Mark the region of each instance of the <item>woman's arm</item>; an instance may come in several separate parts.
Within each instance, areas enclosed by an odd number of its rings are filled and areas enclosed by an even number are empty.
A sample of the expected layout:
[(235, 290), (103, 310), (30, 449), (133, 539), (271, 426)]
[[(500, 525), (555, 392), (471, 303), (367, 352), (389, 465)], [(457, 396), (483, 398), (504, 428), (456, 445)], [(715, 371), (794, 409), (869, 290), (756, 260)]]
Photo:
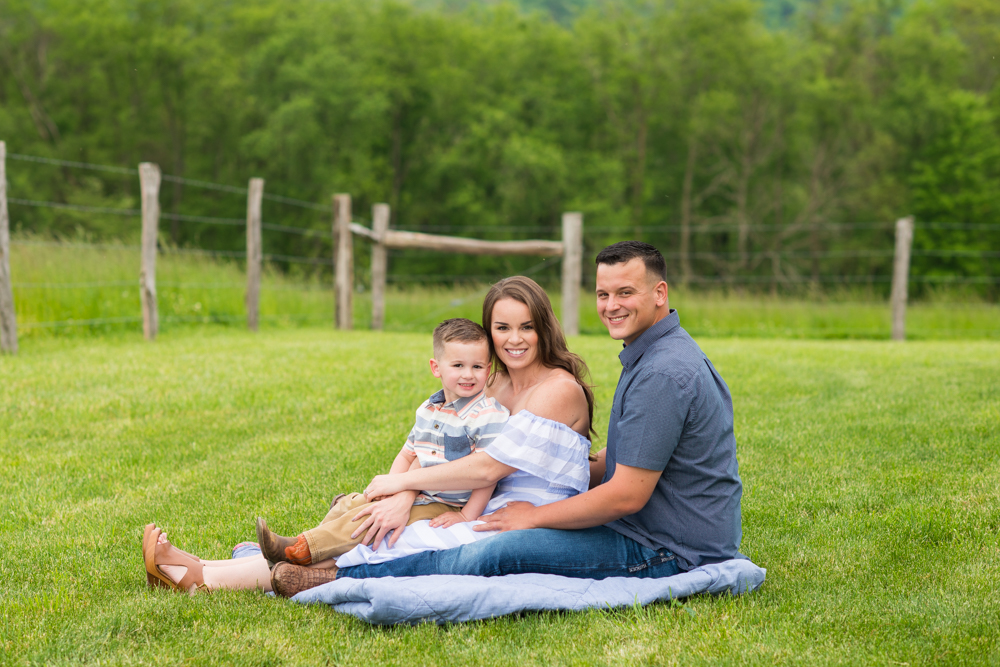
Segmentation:
[(373, 499), (407, 490), (418, 491), (422, 489), (431, 489), (438, 491), (476, 489), (491, 485), (517, 470), (497, 461), (484, 452), (476, 452), (457, 460), (400, 474), (376, 476), (363, 492), (368, 499)]
[[(373, 528), (366, 536), (366, 543), (380, 544), (383, 537), (391, 531), (395, 531), (390, 538), (390, 547), (395, 543), (408, 521), (412, 506), (418, 495), (418, 491), (405, 491), (384, 499), (363, 509), (355, 516), (354, 521), (365, 519), (366, 523), (355, 530), (351, 537), (356, 537), (369, 528)], [(389, 471), (390, 475), (401, 474), (420, 465), (415, 453), (404, 446), (396, 456)]]

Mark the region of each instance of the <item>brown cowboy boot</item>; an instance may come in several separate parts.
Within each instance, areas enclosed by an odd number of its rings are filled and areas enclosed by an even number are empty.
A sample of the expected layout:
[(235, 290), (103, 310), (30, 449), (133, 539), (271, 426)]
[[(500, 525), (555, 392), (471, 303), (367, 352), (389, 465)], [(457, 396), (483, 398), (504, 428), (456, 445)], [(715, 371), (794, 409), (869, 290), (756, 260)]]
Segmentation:
[(263, 554), (269, 565), (273, 567), (275, 563), (288, 560), (285, 554), (285, 549), (296, 544), (297, 537), (284, 537), (276, 534), (268, 529), (264, 518), (258, 517), (256, 523), (256, 532), (259, 545)]
[(302, 591), (310, 589), (335, 580), (337, 571), (337, 566), (326, 569), (312, 568), (296, 565), (286, 562), (278, 562), (271, 571), (271, 587), (276, 594), (286, 598), (290, 598)]

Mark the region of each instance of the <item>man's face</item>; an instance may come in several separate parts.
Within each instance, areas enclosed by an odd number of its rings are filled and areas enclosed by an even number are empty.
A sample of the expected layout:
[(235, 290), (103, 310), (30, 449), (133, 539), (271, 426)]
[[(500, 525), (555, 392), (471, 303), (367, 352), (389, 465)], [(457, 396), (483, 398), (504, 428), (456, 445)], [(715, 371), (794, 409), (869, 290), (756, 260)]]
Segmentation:
[(597, 309), (602, 321), (613, 339), (622, 341), (628, 346), (669, 311), (667, 297), (667, 283), (649, 275), (642, 260), (635, 257), (627, 262), (613, 265), (598, 264), (596, 282)]

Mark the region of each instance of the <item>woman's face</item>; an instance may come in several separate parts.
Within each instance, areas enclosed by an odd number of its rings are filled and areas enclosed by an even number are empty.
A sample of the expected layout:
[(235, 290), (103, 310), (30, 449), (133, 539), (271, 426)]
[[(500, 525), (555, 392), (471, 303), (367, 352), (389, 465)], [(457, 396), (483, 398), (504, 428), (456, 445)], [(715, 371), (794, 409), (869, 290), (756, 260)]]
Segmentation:
[(507, 298), (497, 301), (492, 311), (491, 334), (497, 356), (509, 370), (525, 369), (538, 361), (538, 336), (528, 306), (514, 299)]

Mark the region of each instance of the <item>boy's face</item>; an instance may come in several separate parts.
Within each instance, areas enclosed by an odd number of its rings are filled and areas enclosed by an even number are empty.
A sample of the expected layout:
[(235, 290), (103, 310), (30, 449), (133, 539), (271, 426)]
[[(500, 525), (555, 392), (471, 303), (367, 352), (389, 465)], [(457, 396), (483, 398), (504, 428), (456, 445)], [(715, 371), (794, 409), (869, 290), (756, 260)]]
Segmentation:
[(451, 402), (459, 398), (475, 396), (484, 388), (489, 372), (489, 351), (487, 342), (485, 340), (478, 342), (464, 342), (454, 341), (445, 343), (441, 355), (430, 360), (430, 367), (433, 375), (441, 380), (446, 402)]

